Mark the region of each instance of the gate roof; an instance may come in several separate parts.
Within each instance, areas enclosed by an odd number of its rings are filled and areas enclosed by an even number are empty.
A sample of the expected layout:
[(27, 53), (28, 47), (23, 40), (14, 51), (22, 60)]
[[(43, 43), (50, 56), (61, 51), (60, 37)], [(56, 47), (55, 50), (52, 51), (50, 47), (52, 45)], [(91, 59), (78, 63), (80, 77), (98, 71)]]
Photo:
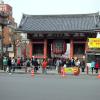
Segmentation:
[(47, 33), (52, 32), (89, 32), (95, 30), (93, 29), (98, 29), (98, 26), (100, 29), (100, 18), (99, 13), (93, 13), (89, 14), (77, 14), (61, 15), (31, 15), (23, 14), (20, 24), (18, 28), (19, 31), (28, 32), (26, 33), (42, 32), (49, 32)]

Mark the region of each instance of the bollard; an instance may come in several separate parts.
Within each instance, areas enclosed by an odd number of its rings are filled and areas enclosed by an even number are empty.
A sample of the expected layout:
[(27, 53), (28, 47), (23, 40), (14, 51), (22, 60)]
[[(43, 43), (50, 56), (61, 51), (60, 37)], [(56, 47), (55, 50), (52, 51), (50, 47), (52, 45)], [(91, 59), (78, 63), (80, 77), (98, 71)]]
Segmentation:
[(27, 73), (27, 66), (25, 66), (25, 73)]
[(97, 77), (99, 80), (100, 78), (100, 72)]
[(100, 79), (100, 70), (97, 76), (98, 79)]
[(31, 76), (34, 77), (34, 69), (32, 69), (31, 72)]
[(63, 67), (61, 67), (61, 76), (64, 77), (65, 77), (65, 71)]
[(60, 70), (62, 71), (60, 71), (62, 76), (63, 74), (63, 68), (62, 66)]
[(89, 70), (88, 65), (86, 68), (86, 73), (88, 76), (89, 72), (88, 74)]

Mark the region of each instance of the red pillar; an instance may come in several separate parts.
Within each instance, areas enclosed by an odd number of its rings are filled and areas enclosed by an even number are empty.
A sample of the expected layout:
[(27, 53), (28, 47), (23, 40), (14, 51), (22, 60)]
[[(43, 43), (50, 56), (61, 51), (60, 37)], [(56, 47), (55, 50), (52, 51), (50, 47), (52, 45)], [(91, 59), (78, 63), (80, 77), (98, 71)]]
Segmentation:
[(32, 42), (29, 43), (30, 51), (30, 58), (32, 58)]
[(74, 46), (73, 43), (73, 39), (71, 39), (70, 42), (70, 58), (73, 57), (73, 52), (74, 48), (73, 50)]
[(88, 41), (86, 39), (85, 46), (85, 53), (88, 49)]
[(47, 39), (45, 39), (44, 42), (44, 58), (47, 58)]

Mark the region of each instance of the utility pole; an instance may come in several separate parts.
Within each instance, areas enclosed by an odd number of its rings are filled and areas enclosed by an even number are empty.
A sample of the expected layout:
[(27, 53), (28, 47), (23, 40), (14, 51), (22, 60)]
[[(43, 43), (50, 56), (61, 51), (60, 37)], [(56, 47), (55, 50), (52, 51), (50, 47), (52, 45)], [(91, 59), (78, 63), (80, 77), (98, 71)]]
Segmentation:
[(3, 69), (3, 52), (4, 54), (3, 49), (3, 36), (4, 38), (3, 33), (4, 25), (2, 25), (2, 29), (1, 36), (1, 61), (2, 59), (1, 64), (2, 64), (1, 69)]
[(1, 16), (2, 20), (1, 27), (1, 58), (0, 56), (1, 60), (0, 59), (1, 63), (1, 69), (3, 69), (3, 36), (4, 38), (3, 33), (4, 28), (3, 19), (4, 19), (2, 13)]

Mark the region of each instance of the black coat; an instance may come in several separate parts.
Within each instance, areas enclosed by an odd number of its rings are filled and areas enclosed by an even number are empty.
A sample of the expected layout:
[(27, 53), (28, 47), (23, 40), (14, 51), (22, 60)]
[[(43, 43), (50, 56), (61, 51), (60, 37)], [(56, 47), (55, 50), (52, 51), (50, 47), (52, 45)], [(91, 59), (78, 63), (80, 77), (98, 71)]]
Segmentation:
[(11, 59), (8, 59), (8, 66), (9, 66), (13, 65), (11, 63)]

